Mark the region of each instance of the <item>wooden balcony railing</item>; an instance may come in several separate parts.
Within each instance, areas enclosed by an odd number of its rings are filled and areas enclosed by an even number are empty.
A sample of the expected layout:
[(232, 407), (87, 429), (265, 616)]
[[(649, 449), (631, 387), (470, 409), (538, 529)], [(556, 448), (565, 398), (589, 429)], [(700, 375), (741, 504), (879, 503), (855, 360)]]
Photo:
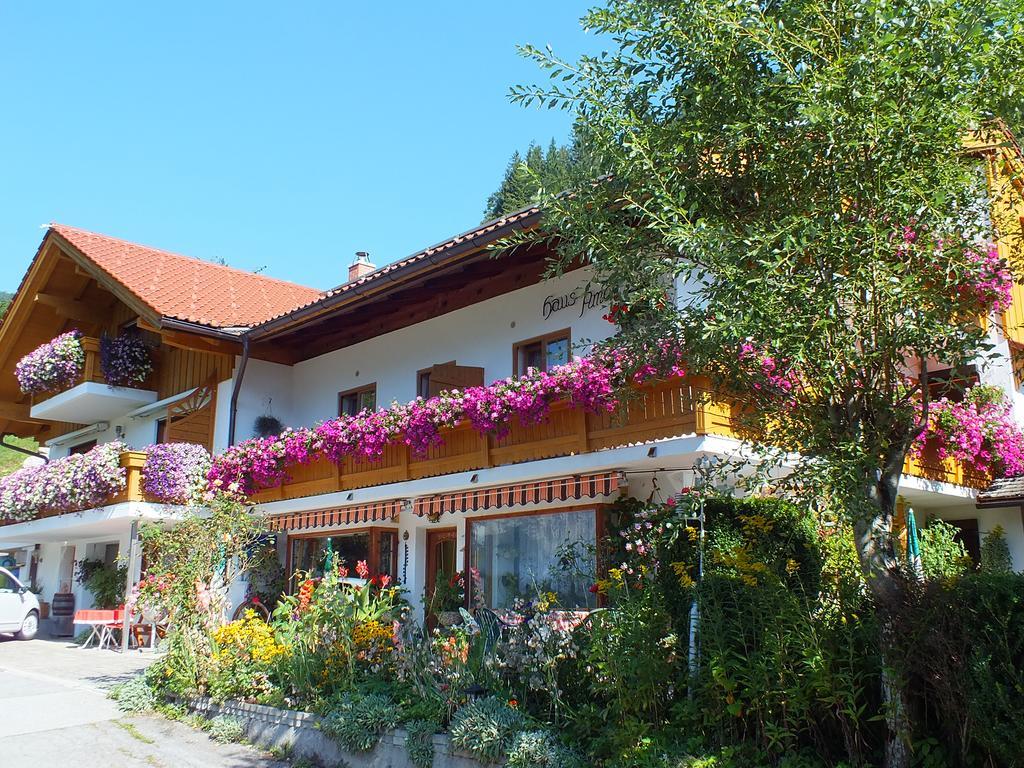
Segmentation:
[(939, 459), (936, 445), (927, 445), (921, 457), (908, 456), (904, 464), (904, 473), (913, 476), (928, 480), (953, 484), (980, 490), (988, 486), (992, 479), (988, 474), (969, 467), (951, 458)]
[[(289, 478), (282, 486), (261, 490), (250, 498), (257, 503), (311, 496), (548, 458), (578, 454), (683, 435), (717, 435), (739, 439), (737, 426), (740, 407), (709, 390), (707, 381), (697, 376), (648, 384), (638, 389), (637, 396), (629, 401), (623, 413), (591, 413), (557, 404), (544, 422), (524, 426), (514, 419), (506, 436), (500, 439), (478, 433), (467, 421), (442, 433), (443, 443), (430, 448), (426, 455), (418, 456), (403, 444), (389, 445), (379, 460), (347, 458), (336, 464), (326, 459), (288, 467)], [(949, 459), (939, 461), (933, 450), (920, 459), (907, 459), (906, 474), (976, 488), (985, 487), (990, 479)]]
[[(126, 469), (124, 490), (88, 508), (96, 508), (129, 501), (151, 501), (145, 495), (142, 485), (142, 470), (146, 457), (146, 453), (142, 451), (125, 451), (120, 454), (120, 465)], [(85, 508), (74, 507), (70, 508), (57, 508), (44, 510), (31, 519), (35, 520), (84, 511)], [(13, 521), (0, 519), (0, 526), (7, 525), (22, 521)]]
[(715, 434), (733, 437), (734, 406), (708, 391), (706, 381), (693, 377), (649, 384), (641, 387), (622, 412), (593, 414), (561, 404), (554, 406), (548, 419), (538, 424), (523, 425), (514, 419), (506, 436), (499, 438), (480, 434), (467, 422), (442, 432), (443, 443), (430, 448), (426, 455), (417, 456), (405, 445), (389, 445), (380, 459), (372, 461), (348, 458), (337, 464), (324, 459), (305, 465), (289, 467), (289, 479), (283, 486), (262, 490), (253, 496), (251, 501), (264, 502), (308, 496), (555, 457), (585, 453), (606, 448), (689, 434)]

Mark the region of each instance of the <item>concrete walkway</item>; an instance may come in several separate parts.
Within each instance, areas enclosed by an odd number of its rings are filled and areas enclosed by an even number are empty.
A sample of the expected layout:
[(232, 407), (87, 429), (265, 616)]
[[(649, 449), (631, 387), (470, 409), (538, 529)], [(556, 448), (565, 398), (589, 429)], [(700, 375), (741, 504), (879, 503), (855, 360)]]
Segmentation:
[(113, 765), (128, 768), (283, 768), (288, 765), (244, 745), (219, 745), (191, 727), (156, 716), (123, 715), (106, 696), (106, 689), (135, 675), (153, 661), (154, 655), (133, 652), (123, 655), (111, 651), (81, 650), (63, 640), (39, 639), (22, 643), (0, 634), (0, 765), (37, 765), (46, 768), (109, 768)]

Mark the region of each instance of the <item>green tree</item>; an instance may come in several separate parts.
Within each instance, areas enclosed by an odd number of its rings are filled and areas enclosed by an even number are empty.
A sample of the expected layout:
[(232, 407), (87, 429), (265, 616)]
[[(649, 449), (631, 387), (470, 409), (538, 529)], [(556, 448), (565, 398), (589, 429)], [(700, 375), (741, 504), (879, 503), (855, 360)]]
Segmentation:
[(590, 151), (586, 135), (580, 128), (576, 126), (568, 145), (558, 145), (553, 138), (545, 152), (538, 144), (531, 143), (524, 158), (517, 149), (512, 155), (499, 188), (488, 199), (484, 216), (485, 221), (504, 215), (537, 203), (546, 195), (558, 194), (586, 179), (595, 177), (602, 172), (596, 155)]
[(7, 311), (14, 296), (14, 293), (0, 291), (0, 319), (1, 321)]
[(489, 220), (539, 202), (544, 191), (559, 192), (568, 181), (570, 151), (568, 147), (557, 145), (553, 139), (545, 153), (536, 143), (531, 143), (524, 158), (517, 149), (510, 160), (499, 188), (488, 199), (483, 220)]
[[(905, 457), (926, 423), (930, 359), (952, 368), (977, 361), (986, 351), (986, 334), (974, 318), (991, 310), (997, 300), (982, 289), (1001, 269), (985, 258), (984, 240), (1016, 233), (993, 233), (976, 164), (965, 161), (964, 139), (996, 116), (1016, 120), (1024, 49), (1024, 5), (1018, 0), (984, 0), (967, 4), (942, 0), (760, 0), (697, 0), (684, 4), (653, 0), (611, 0), (585, 17), (584, 25), (612, 40), (611, 52), (571, 64), (535, 47), (524, 48), (552, 77), (550, 85), (512, 88), (514, 101), (571, 108), (610, 177), (564, 196), (544, 195), (545, 228), (560, 237), (557, 270), (579, 259), (594, 265), (596, 278), (626, 307), (616, 344), (646, 348), (667, 336), (685, 341), (689, 366), (753, 405), (745, 425), (762, 454), (760, 467), (771, 467), (784, 457), (768, 445), (800, 450), (789, 480), (850, 517), (862, 569), (881, 612), (896, 610), (905, 593), (903, 572), (892, 534), (898, 484)], [(890, 734), (886, 749), (887, 766), (907, 765), (910, 730), (888, 621), (879, 638)], [(666, 285), (688, 286), (671, 302)]]

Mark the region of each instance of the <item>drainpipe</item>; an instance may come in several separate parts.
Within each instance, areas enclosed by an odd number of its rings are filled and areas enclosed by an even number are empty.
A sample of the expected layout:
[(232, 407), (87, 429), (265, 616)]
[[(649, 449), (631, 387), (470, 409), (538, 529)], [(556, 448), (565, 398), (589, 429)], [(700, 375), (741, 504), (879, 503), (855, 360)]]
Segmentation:
[(238, 399), (250, 352), (250, 342), (249, 333), (247, 332), (242, 335), (242, 352), (238, 370), (234, 379), (230, 401), (229, 427), (228, 430), (228, 445), (229, 447), (235, 444)]
[(6, 442), (6, 438), (7, 434), (3, 434), (3, 438), (0, 438), (0, 443), (3, 447), (32, 457), (41, 458), (45, 462), (49, 461), (48, 455)]

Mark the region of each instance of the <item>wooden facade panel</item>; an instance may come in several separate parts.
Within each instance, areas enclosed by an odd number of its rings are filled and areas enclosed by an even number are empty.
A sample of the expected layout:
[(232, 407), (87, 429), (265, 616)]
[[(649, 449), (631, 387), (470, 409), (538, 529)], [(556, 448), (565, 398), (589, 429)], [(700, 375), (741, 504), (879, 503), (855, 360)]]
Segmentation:
[(488, 438), (475, 430), (467, 422), (444, 433), (444, 443), (430, 447), (424, 456), (411, 456), (409, 466), (411, 479), (415, 479), (483, 468), (489, 465), (489, 449)]
[(497, 465), (508, 464), (585, 452), (587, 436), (585, 419), (581, 421), (579, 417), (580, 411), (565, 407), (551, 410), (550, 417), (539, 423), (523, 425), (518, 419), (513, 419), (508, 434), (493, 443), (490, 454), (493, 463)]
[(179, 442), (200, 444), (212, 451), (216, 409), (217, 383), (215, 376), (212, 376), (190, 396), (168, 408), (165, 439), (169, 443)]
[(345, 490), (402, 481), (409, 478), (408, 449), (404, 444), (386, 446), (380, 459), (372, 460), (365, 458), (346, 457), (340, 464), (340, 490)]
[(157, 372), (156, 385), (159, 400), (203, 385), (212, 378), (218, 383), (231, 377), (233, 362), (229, 355), (165, 346), (161, 348), (159, 368)]

